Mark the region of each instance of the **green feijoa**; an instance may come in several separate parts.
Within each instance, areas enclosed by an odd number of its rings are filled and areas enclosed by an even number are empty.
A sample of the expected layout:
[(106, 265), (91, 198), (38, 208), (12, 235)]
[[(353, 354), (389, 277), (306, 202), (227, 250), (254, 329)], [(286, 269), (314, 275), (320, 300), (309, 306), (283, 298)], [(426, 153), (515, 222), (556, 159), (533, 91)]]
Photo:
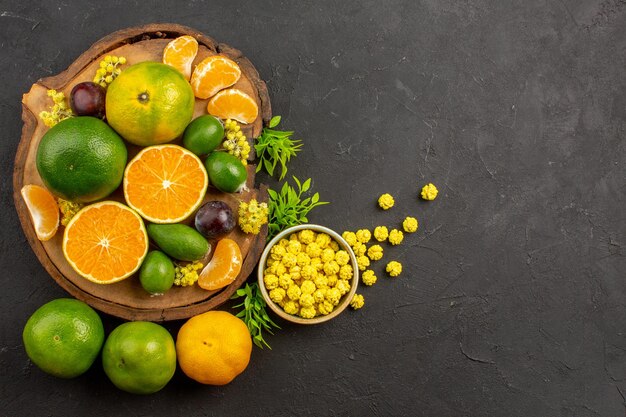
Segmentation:
[(245, 184), (247, 179), (247, 173), (246, 166), (236, 157), (225, 152), (216, 151), (210, 154), (206, 159), (205, 164), (211, 185), (224, 192), (231, 193), (237, 192), (241, 190)]
[(155, 250), (148, 253), (140, 269), (139, 277), (142, 287), (151, 294), (156, 295), (160, 295), (165, 293), (172, 287), (175, 276), (175, 271), (174, 264), (166, 254), (157, 250)]
[(203, 115), (193, 120), (186, 128), (183, 135), (183, 146), (197, 155), (204, 155), (208, 154), (218, 147), (224, 137), (224, 128), (220, 120), (211, 115)]
[(200, 259), (209, 251), (210, 247), (208, 241), (196, 230), (184, 224), (149, 224), (146, 228), (149, 236), (161, 250), (174, 259), (186, 261), (195, 261)]

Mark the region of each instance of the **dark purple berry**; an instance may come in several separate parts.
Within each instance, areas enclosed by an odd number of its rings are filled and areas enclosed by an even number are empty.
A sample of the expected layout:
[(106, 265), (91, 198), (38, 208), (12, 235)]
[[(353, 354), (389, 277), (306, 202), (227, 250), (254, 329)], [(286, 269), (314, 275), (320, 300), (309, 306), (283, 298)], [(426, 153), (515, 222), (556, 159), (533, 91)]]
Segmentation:
[(83, 82), (74, 86), (70, 94), (70, 105), (73, 112), (79, 116), (91, 116), (103, 119), (105, 116), (105, 104), (106, 92), (104, 88), (97, 84), (92, 82)]
[(200, 207), (195, 217), (195, 226), (198, 231), (209, 239), (215, 239), (226, 235), (232, 231), (236, 225), (235, 219), (231, 208), (224, 201), (209, 201)]

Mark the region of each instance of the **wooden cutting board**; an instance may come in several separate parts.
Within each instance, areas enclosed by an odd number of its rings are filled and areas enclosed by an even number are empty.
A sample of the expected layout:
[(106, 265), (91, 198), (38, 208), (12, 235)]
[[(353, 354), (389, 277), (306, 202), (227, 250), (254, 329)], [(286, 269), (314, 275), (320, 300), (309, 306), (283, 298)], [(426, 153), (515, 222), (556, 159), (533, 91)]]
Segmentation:
[[(73, 86), (79, 82), (91, 81), (100, 62), (106, 55), (124, 56), (127, 60), (127, 66), (144, 61), (161, 61), (164, 47), (173, 39), (183, 35), (190, 35), (198, 39), (199, 49), (194, 65), (209, 55), (219, 54), (227, 56), (238, 63), (242, 72), (241, 78), (233, 87), (241, 89), (255, 99), (259, 108), (259, 115), (255, 121), (247, 125), (242, 125), (242, 129), (251, 142), (260, 134), (263, 126), (271, 117), (271, 106), (266, 86), (251, 62), (236, 49), (221, 43), (191, 28), (174, 24), (151, 24), (117, 31), (96, 42), (64, 71), (60, 74), (37, 81), (23, 97), (22, 117), (24, 124), (15, 160), (13, 178), (15, 204), (25, 235), (41, 263), (54, 280), (71, 295), (106, 313), (128, 320), (164, 321), (187, 318), (214, 308), (226, 301), (246, 280), (256, 265), (266, 242), (267, 224), (258, 235), (246, 235), (237, 228), (228, 236), (239, 244), (243, 258), (242, 270), (233, 283), (219, 291), (204, 291), (196, 285), (192, 287), (174, 287), (163, 296), (150, 296), (140, 285), (137, 274), (115, 284), (101, 285), (90, 282), (76, 273), (64, 258), (61, 248), (63, 229), (62, 225), (55, 237), (46, 242), (38, 241), (27, 210), (20, 193), (21, 188), (28, 184), (43, 185), (35, 165), (35, 155), (40, 140), (48, 129), (37, 115), (51, 107), (52, 101), (47, 95), (48, 88), (63, 91), (68, 98)], [(240, 201), (248, 201), (254, 197), (259, 201), (267, 201), (267, 187), (263, 185), (255, 189), (255, 166), (248, 164), (248, 191), (235, 194), (227, 194), (210, 187), (204, 200), (222, 200), (229, 204), (235, 212)], [(207, 100), (196, 99), (194, 118), (206, 113)], [(108, 199), (124, 202), (122, 191), (118, 189)], [(130, 161), (140, 148), (127, 143)], [(211, 250), (203, 263), (207, 262), (212, 255)], [(191, 225), (193, 220), (192, 216), (186, 222)]]

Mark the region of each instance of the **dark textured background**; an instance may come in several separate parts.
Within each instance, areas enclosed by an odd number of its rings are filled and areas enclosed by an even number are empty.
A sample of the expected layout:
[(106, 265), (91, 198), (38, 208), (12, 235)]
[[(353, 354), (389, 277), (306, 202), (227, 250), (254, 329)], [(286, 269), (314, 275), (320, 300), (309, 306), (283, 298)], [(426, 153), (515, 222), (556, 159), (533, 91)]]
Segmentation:
[[(1, 173), (0, 416), (169, 415), (294, 416), (624, 416), (626, 392), (626, 262), (625, 256), (626, 0), (439, 0), (298, 2), (188, 1), (105, 1), (89, 4), (77, 1), (0, 1), (0, 124), (2, 128)], [(407, 236), (402, 246), (388, 249), (385, 258), (402, 260), (405, 272), (395, 280), (385, 277), (379, 261), (379, 284), (359, 291), (366, 296), (366, 308), (317, 327), (289, 326), (268, 339), (274, 350), (254, 349), (249, 369), (226, 387), (201, 387), (179, 372), (161, 393), (144, 398), (116, 391), (97, 363), (86, 375), (69, 381), (50, 378), (29, 362), (21, 342), (21, 329), (31, 313), (43, 303), (65, 295), (41, 267), (21, 231), (12, 200), (11, 169), (21, 130), (21, 97), (37, 79), (60, 72), (95, 41), (114, 30), (144, 23), (167, 21), (188, 25), (242, 50), (255, 64), (269, 87), (275, 114), (283, 115), (283, 127), (295, 130), (306, 146), (289, 171), (301, 178), (312, 177), (315, 190), (333, 204), (314, 210), (310, 220), (341, 230), (397, 223), (407, 214), (420, 219), (419, 233)], [(430, 180), (439, 186), (440, 196), (433, 204), (417, 201), (418, 188)], [(398, 204), (384, 213), (374, 203), (382, 192), (392, 192)], [(121, 321), (103, 316), (107, 332)], [(165, 325), (175, 335), (181, 322)]]

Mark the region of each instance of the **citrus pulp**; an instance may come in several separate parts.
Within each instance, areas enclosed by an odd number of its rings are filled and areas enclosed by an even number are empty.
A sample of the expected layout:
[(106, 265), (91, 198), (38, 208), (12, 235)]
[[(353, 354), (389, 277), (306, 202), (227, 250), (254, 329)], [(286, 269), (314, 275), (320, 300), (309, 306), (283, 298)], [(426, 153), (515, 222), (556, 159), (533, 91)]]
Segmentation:
[(186, 80), (190, 80), (192, 64), (196, 56), (198, 49), (198, 43), (196, 39), (188, 35), (184, 35), (173, 40), (165, 47), (163, 55), (163, 63), (172, 66), (183, 74)]
[(206, 99), (213, 96), (221, 90), (235, 84), (239, 79), (241, 75), (241, 71), (237, 63), (227, 57), (220, 55), (214, 55), (206, 58), (195, 67), (190, 82), (195, 96), (201, 99)]
[(37, 236), (39, 240), (44, 241), (51, 239), (56, 233), (58, 229), (60, 216), (59, 215), (59, 208), (56, 200), (50, 192), (46, 189), (37, 185), (27, 185), (21, 188), (21, 194), (27, 206)]
[(208, 290), (214, 290), (222, 288), (233, 282), (239, 274), (242, 266), (242, 255), (238, 244), (233, 239), (223, 238), (217, 244), (213, 256), (210, 261), (203, 269), (199, 275), (198, 284), (201, 288)]
[(255, 100), (243, 91), (234, 88), (230, 88), (219, 92), (210, 99), (207, 105), (207, 113), (223, 119), (233, 119), (243, 123), (252, 123), (258, 117), (258, 106)]
[(123, 204), (113, 201), (105, 201), (87, 206), (78, 212), (67, 225), (64, 233), (62, 245), (63, 254), (68, 262), (77, 273), (91, 281), (100, 284), (107, 284), (117, 282), (128, 277), (138, 270), (148, 250), (148, 237), (143, 221), (139, 215)]
[(208, 179), (206, 171), (202, 163), (198, 157), (189, 151), (179, 146), (166, 144), (148, 147), (143, 149), (128, 165), (125, 171), (123, 184), (124, 194), (127, 203), (145, 219), (155, 223), (177, 223), (191, 215), (200, 205), (205, 195), (208, 184)]

